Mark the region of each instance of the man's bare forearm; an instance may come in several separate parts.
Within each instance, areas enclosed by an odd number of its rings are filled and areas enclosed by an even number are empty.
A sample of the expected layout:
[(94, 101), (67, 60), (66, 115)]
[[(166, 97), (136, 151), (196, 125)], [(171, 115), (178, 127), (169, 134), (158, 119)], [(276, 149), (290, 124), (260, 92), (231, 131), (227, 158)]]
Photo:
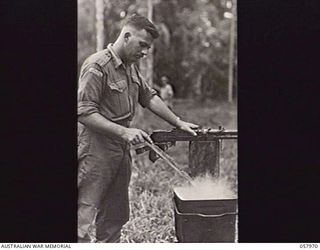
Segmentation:
[(112, 136), (121, 137), (124, 135), (125, 131), (126, 128), (113, 122), (108, 120), (98, 113), (94, 113), (87, 116), (81, 116), (78, 118), (80, 123), (84, 124), (84, 125), (93, 130), (96, 132), (106, 135)]
[(175, 115), (166, 105), (158, 96), (154, 96), (150, 101), (148, 108), (154, 113), (166, 121), (170, 124), (195, 136), (196, 134), (192, 129), (196, 128), (199, 126), (198, 125), (183, 121), (179, 120), (181, 119)]
[(146, 140), (152, 143), (152, 141), (148, 134), (142, 130), (135, 128), (127, 128), (108, 120), (98, 113), (94, 113), (87, 116), (83, 116), (79, 117), (79, 122), (80, 122), (89, 128), (97, 132), (108, 136), (120, 138), (126, 142), (131, 143), (129, 144), (135, 145), (141, 143), (142, 143)]
[(166, 105), (158, 96), (154, 96), (150, 101), (148, 108), (154, 113), (170, 124), (174, 126), (178, 126), (179, 119)]

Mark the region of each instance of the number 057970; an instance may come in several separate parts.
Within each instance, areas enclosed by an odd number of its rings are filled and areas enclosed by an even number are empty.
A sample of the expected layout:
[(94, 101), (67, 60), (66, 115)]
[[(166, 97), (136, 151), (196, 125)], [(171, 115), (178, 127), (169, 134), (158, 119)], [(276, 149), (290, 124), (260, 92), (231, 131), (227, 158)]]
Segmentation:
[(303, 243), (305, 244), (300, 244), (300, 248), (318, 248), (318, 244), (308, 243)]

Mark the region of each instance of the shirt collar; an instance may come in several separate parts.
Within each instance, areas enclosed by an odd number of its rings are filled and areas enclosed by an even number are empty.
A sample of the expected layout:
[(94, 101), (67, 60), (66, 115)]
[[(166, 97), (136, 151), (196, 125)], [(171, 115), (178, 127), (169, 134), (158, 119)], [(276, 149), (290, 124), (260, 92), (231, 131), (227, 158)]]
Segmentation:
[(112, 47), (113, 44), (109, 43), (111, 44), (108, 44), (107, 48), (110, 52), (115, 62), (115, 68), (117, 68), (121, 65), (125, 66), (124, 65), (124, 63), (123, 62), (119, 56), (114, 50)]

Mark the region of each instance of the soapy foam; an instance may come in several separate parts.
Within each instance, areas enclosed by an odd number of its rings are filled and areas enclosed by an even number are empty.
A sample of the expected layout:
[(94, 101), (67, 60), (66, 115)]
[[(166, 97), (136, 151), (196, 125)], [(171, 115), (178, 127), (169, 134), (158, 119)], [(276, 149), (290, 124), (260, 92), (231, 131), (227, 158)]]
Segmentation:
[(175, 187), (174, 189), (179, 198), (183, 200), (207, 200), (228, 199), (236, 199), (236, 194), (232, 190), (230, 183), (225, 179), (219, 178), (221, 179), (215, 179), (211, 176), (207, 174), (206, 176), (197, 177), (189, 184), (185, 186)]

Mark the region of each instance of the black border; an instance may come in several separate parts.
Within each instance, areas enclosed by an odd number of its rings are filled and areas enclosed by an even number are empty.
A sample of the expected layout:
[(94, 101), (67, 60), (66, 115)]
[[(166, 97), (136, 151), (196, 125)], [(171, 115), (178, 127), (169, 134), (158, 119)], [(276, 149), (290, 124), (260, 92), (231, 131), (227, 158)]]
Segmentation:
[(1, 74), (5, 75), (1, 83), (4, 115), (1, 116), (1, 195), (0, 221), (1, 227), (0, 242), (76, 242), (77, 226), (77, 196), (76, 179), (77, 167), (76, 138), (77, 134), (76, 121), (77, 56), (77, 2), (73, 0), (59, 1), (30, 1), (1, 1), (0, 5), (1, 33)]
[(319, 107), (320, 101), (318, 91), (319, 51), (319, 43), (317, 38), (319, 33), (319, 6), (313, 1), (238, 1), (238, 22), (239, 104), (238, 108), (239, 118), (239, 242), (319, 242), (319, 217), (315, 211), (319, 211), (319, 186), (318, 182), (320, 161), (318, 150), (320, 146), (319, 139)]

